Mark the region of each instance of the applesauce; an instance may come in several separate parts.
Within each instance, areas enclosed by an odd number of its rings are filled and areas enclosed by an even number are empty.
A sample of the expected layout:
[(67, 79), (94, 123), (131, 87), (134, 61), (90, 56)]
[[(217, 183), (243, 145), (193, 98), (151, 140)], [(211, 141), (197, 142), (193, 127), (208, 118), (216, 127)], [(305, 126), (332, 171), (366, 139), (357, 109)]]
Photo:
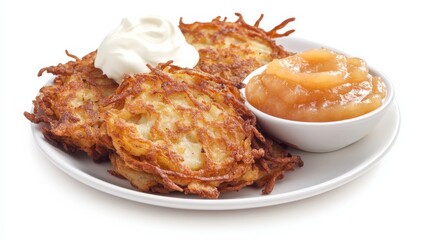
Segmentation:
[(386, 86), (380, 77), (371, 75), (364, 60), (345, 56), (327, 49), (313, 49), (286, 58), (273, 60), (262, 73), (253, 77), (246, 86), (246, 98), (254, 107), (270, 115), (289, 120), (312, 122), (322, 122), (343, 120), (356, 117), (369, 112), (381, 106), (383, 100), (386, 95)]

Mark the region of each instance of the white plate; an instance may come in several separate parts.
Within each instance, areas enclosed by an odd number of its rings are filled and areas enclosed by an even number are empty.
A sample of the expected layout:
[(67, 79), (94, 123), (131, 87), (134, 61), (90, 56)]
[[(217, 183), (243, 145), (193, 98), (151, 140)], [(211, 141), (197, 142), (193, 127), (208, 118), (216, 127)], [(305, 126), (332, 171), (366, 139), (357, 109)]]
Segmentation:
[[(32, 124), (32, 131), (35, 139), (41, 150), (53, 164), (74, 178), (96, 189), (119, 197), (143, 203), (166, 207), (185, 209), (210, 210), (243, 209), (275, 205), (294, 201), (310, 197), (338, 187), (360, 176), (376, 164), (390, 148), (394, 142), (400, 127), (400, 115), (398, 106), (395, 101), (390, 107), (383, 119), (373, 132), (361, 140), (347, 147), (337, 151), (328, 153), (312, 153), (292, 151), (301, 156), (304, 162), (304, 167), (288, 173), (284, 179), (277, 182), (273, 191), (270, 195), (261, 195), (261, 189), (250, 187), (245, 188), (237, 192), (230, 192), (222, 194), (220, 199), (201, 199), (197, 197), (175, 193), (166, 195), (150, 194), (137, 191), (125, 180), (114, 177), (107, 172), (110, 168), (110, 163), (96, 164), (84, 154), (70, 155), (53, 146), (46, 141), (37, 125)], [(303, 50), (323, 46), (313, 42), (289, 37), (280, 39), (279, 43), (284, 45), (290, 51), (298, 52)]]

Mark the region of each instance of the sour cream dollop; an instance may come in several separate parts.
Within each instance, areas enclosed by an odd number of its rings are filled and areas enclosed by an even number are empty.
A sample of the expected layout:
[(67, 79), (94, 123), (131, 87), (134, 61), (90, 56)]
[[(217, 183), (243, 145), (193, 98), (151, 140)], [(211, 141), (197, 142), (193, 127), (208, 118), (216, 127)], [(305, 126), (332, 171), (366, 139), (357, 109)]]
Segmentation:
[(108, 77), (113, 79), (120, 84), (124, 74), (146, 73), (151, 71), (146, 65), (156, 66), (159, 63), (163, 63), (173, 59), (173, 64), (181, 67), (192, 68), (198, 63), (199, 59), (198, 51), (191, 45), (187, 43), (185, 38), (180, 29), (169, 21), (159, 17), (151, 16), (147, 16), (136, 20), (131, 20), (127, 18), (123, 18), (121, 24), (104, 38), (97, 51), (94, 65), (102, 70)]

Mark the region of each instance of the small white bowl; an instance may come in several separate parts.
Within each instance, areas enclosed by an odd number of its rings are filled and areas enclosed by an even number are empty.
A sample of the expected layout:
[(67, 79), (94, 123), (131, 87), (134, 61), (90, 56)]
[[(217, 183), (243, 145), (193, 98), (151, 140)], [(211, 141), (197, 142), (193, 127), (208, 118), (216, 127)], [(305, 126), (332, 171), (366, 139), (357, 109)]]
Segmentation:
[[(382, 78), (386, 86), (387, 94), (381, 106), (370, 112), (354, 118), (344, 120), (328, 122), (307, 122), (288, 120), (272, 116), (259, 110), (253, 106), (246, 100), (245, 104), (256, 116), (258, 122), (265, 132), (274, 137), (298, 149), (310, 152), (329, 152), (341, 149), (361, 139), (371, 132), (381, 119), (392, 102), (394, 97), (394, 87), (387, 77), (380, 72), (372, 68), (369, 68), (371, 74)], [(267, 66), (262, 66), (250, 74), (243, 82), (247, 84), (252, 77), (261, 73)], [(243, 87), (242, 92), (246, 98), (245, 90)]]

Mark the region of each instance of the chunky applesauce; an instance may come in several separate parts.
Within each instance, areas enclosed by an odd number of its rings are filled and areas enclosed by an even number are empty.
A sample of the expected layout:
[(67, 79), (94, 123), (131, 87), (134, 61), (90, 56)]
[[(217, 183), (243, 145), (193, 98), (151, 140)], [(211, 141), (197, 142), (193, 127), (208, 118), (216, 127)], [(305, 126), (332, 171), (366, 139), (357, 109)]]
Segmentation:
[(262, 73), (253, 77), (246, 86), (246, 97), (250, 104), (263, 112), (277, 117), (291, 120), (311, 122), (322, 122), (342, 120), (356, 117), (369, 112), (381, 106), (383, 100), (386, 95), (386, 86), (380, 77), (371, 75), (364, 60), (357, 58), (350, 58), (327, 49), (313, 49), (286, 58), (273, 60)]

